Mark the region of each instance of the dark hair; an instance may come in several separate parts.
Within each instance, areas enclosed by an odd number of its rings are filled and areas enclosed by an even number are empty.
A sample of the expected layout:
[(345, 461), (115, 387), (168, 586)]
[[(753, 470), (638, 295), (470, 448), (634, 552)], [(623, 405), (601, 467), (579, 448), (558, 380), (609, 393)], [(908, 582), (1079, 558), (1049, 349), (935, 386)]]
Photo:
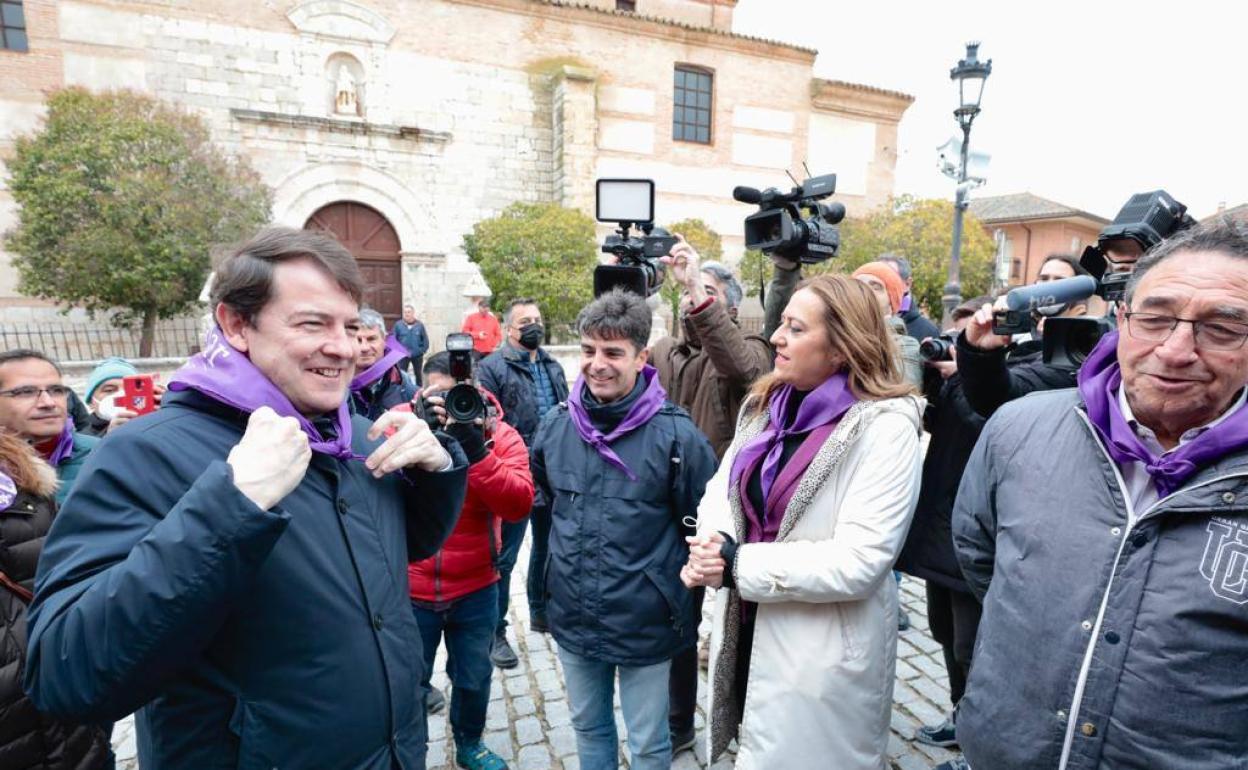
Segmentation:
[(1226, 216), (1221, 216), (1180, 232), (1156, 245), (1138, 260), (1126, 287), (1125, 300), (1130, 305), (1135, 292), (1146, 273), (1164, 261), (1181, 252), (1217, 252), (1233, 258), (1248, 259), (1248, 225)]
[(425, 359), (424, 363), (422, 367), (422, 372), (427, 375), (436, 373), (450, 376), (449, 365), (449, 353), (446, 351), (441, 351)]
[(577, 319), (577, 333), (607, 340), (626, 339), (633, 343), (638, 353), (647, 347), (651, 330), (652, 317), (651, 312), (644, 299), (637, 295), (616, 287), (611, 292), (602, 294), (582, 309)]
[(538, 302), (535, 299), (527, 297), (518, 297), (511, 300), (508, 304), (505, 310), (503, 320), (505, 326), (510, 326), (513, 311), (515, 307), (529, 305), (538, 306)]
[(51, 365), (57, 371), (58, 375), (63, 375), (61, 368), (57, 362), (42, 352), (33, 349), (23, 348), (18, 348), (0, 352), (0, 367), (11, 362), (26, 360), (41, 360)]
[(247, 242), (217, 262), (210, 296), (213, 307), (222, 302), (239, 313), (249, 325), (271, 298), (273, 271), (277, 264), (298, 259), (309, 259), (315, 263), (359, 304), (363, 296), (364, 282), (355, 258), (336, 240), (328, 234), (285, 227), (271, 226), (261, 230)]
[(910, 263), (906, 258), (896, 254), (890, 253), (886, 253), (879, 256), (876, 261), (889, 263), (895, 266), (899, 275), (904, 282), (910, 280), (912, 273), (912, 268)]
[(952, 310), (950, 315), (951, 319), (955, 321), (975, 314), (983, 305), (992, 303), (994, 299), (993, 295), (985, 294), (964, 301)]
[(1082, 266), (1077, 258), (1069, 254), (1055, 253), (1047, 256), (1040, 262), (1040, 268), (1043, 269), (1044, 264), (1051, 261), (1059, 261), (1071, 267), (1074, 272), (1072, 276), (1089, 275), (1089, 271)]

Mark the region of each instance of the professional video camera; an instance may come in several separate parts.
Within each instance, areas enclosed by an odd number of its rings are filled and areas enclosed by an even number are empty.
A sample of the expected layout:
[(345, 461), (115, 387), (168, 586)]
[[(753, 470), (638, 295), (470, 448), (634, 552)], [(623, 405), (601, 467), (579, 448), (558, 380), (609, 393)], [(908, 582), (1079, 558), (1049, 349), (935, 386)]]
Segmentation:
[[(1101, 284), (1091, 276), (1082, 275), (1060, 280), (1034, 284), (1011, 290), (1006, 296), (1006, 309), (993, 312), (993, 334), (1012, 335), (1033, 331), (1033, 313), (1041, 307), (1082, 302), (1097, 292)], [(1057, 367), (1076, 369), (1080, 366), (1100, 338), (1114, 327), (1108, 318), (1072, 318), (1050, 317), (1045, 319), (1043, 342), (1044, 362)]]
[(416, 413), (429, 424), (432, 429), (441, 430), (442, 424), (428, 404), (427, 398), (438, 397), (443, 399), (443, 407), (448, 418), (460, 423), (471, 424), (476, 420), (487, 416), (487, 403), (476, 386), (473, 358), (473, 339), (469, 333), (450, 333), (446, 339), (446, 348), (449, 359), (448, 366), (450, 375), (457, 383), (449, 390), (429, 393), (417, 404)]
[[(617, 256), (618, 265), (599, 265), (594, 271), (594, 296), (598, 296), (619, 287), (644, 297), (656, 293), (663, 284), (666, 268), (659, 258), (668, 254), (679, 240), (665, 230), (654, 225), (654, 181), (647, 179), (598, 179), (596, 185), (596, 217), (598, 221), (617, 224), (619, 228), (615, 234), (606, 237), (601, 251)], [(632, 226), (642, 230), (642, 237), (635, 237), (629, 234)]]
[(1186, 213), (1187, 208), (1163, 190), (1134, 194), (1123, 207), (1112, 222), (1099, 233), (1097, 244), (1086, 247), (1079, 262), (1099, 283), (1096, 294), (1111, 303), (1123, 298), (1131, 270), (1113, 270), (1106, 256), (1107, 247), (1111, 242), (1126, 239), (1134, 240), (1145, 252), (1172, 235), (1195, 224), (1195, 219)]
[[(817, 202), (835, 193), (836, 174), (808, 178), (786, 194), (773, 187), (762, 191), (742, 186), (734, 187), (733, 196), (737, 201), (759, 205), (759, 211), (744, 220), (745, 248), (813, 265), (836, 256), (840, 243), (838, 223), (842, 221), (847, 211), (842, 203), (823, 204)], [(803, 219), (801, 209), (805, 209), (809, 216)]]

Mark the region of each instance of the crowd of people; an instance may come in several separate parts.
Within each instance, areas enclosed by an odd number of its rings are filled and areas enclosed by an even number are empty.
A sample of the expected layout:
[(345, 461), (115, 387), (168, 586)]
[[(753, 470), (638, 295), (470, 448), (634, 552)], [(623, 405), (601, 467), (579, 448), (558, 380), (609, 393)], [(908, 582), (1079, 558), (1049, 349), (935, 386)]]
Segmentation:
[[(361, 304), (364, 286), (354, 257), (328, 235), (271, 226), (214, 264), (213, 327), (199, 352), (163, 384), (146, 378), (145, 402), (133, 401), (136, 365), (108, 358), (89, 375), (81, 400), (53, 360), (36, 350), (0, 351), (0, 768), (112, 768), (111, 723), (135, 712), (142, 768), (425, 768), (429, 714), (446, 710), (460, 768), (505, 770), (507, 762), (483, 743), (493, 670), (519, 665), (507, 636), (511, 576), (527, 535), (529, 628), (556, 641), (582, 770), (619, 768), (618, 701), (631, 768), (661, 770), (695, 743), (703, 602), (712, 601), (704, 710), (707, 756), (741, 768), (886, 769), (898, 635), (907, 627), (896, 589), (902, 572), (924, 581), (931, 634), (943, 650), (950, 690), (949, 718), (917, 729), (913, 740), (963, 751), (943, 769), (1238, 768), (1248, 754), (1248, 687), (1242, 682), (1248, 625), (1248, 226), (1222, 219), (1145, 237), (1109, 233), (1095, 248), (1109, 270), (1130, 273), (1125, 296), (1104, 306), (1098, 298), (1033, 307), (1029, 335), (994, 333), (996, 296), (961, 303), (939, 327), (917, 304), (908, 260), (890, 253), (851, 272), (803, 279), (800, 264), (776, 256), (761, 336), (737, 322), (744, 294), (733, 272), (680, 240), (662, 260), (681, 293), (675, 333), (651, 345), (652, 310), (644, 297), (617, 289), (600, 294), (579, 313), (579, 373), (572, 383), (547, 348), (540, 300), (511, 298), (500, 323), (482, 297), (463, 321), (473, 347), (481, 417), (457, 419), (447, 400), (463, 380), (448, 352), (435, 352), (411, 305), (395, 323)], [(1043, 353), (1049, 320), (1102, 317), (1114, 324), (1076, 368)], [(1086, 274), (1086, 262), (1058, 253), (1041, 265), (1042, 283)], [(446, 645), (449, 695), (431, 683), (437, 647)]]

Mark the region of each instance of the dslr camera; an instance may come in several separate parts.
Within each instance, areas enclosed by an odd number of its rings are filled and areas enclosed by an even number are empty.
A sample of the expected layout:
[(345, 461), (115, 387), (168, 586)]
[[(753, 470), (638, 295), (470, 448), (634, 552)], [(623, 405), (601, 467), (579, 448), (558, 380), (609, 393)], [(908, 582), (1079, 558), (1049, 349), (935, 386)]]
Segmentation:
[(842, 203), (823, 204), (819, 202), (835, 193), (836, 174), (828, 174), (807, 179), (786, 194), (774, 187), (763, 190), (741, 186), (734, 188), (733, 196), (737, 201), (759, 205), (759, 211), (744, 219), (745, 248), (808, 264), (815, 264), (836, 256), (840, 246), (839, 223), (845, 218), (846, 210)]
[(438, 397), (443, 399), (443, 406), (448, 418), (457, 422), (471, 425), (476, 419), (487, 417), (488, 405), (478, 389), (475, 381), (472, 335), (464, 333), (452, 333), (447, 336), (445, 345), (449, 358), (449, 374), (457, 383), (448, 390), (430, 393), (418, 403), (417, 414), (435, 430), (442, 430), (443, 426), (428, 402), (427, 398)]
[(935, 337), (927, 339), (921, 342), (919, 350), (920, 355), (926, 362), (952, 361), (954, 348), (956, 343), (956, 334), (945, 332)]
[[(596, 183), (596, 219), (600, 222), (616, 224), (618, 228), (615, 234), (607, 236), (601, 248), (602, 252), (615, 255), (619, 262), (615, 265), (599, 265), (594, 272), (594, 297), (618, 287), (646, 298), (660, 290), (665, 277), (666, 267), (659, 259), (670, 252), (679, 240), (667, 231), (654, 225), (654, 208), (655, 186), (652, 179), (599, 179)], [(630, 233), (634, 226), (642, 232), (639, 238)]]

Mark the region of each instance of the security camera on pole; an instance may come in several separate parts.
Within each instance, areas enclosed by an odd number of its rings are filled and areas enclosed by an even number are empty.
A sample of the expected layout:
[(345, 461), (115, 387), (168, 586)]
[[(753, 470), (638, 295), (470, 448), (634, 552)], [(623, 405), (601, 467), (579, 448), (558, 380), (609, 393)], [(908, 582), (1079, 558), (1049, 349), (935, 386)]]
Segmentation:
[[(947, 327), (952, 311), (962, 302), (959, 269), (963, 215), (966, 208), (969, 189), (983, 182), (982, 178), (971, 177), (968, 166), (972, 159), (969, 150), (969, 140), (972, 123), (980, 111), (980, 103), (985, 82), (991, 71), (991, 60), (980, 62), (977, 56), (979, 42), (966, 43), (966, 58), (950, 71), (950, 78), (959, 85), (960, 105), (954, 112), (962, 131), (962, 140), (953, 139), (942, 148), (942, 169), (948, 175), (952, 176), (951, 164), (947, 161), (945, 151), (952, 150), (958, 154), (960, 162), (956, 170), (958, 183), (955, 201), (955, 209), (952, 239), (952, 250), (947, 282), (942, 299), (943, 309), (942, 325)], [(982, 160), (982, 164), (986, 166), (988, 155), (979, 154), (974, 160)]]

